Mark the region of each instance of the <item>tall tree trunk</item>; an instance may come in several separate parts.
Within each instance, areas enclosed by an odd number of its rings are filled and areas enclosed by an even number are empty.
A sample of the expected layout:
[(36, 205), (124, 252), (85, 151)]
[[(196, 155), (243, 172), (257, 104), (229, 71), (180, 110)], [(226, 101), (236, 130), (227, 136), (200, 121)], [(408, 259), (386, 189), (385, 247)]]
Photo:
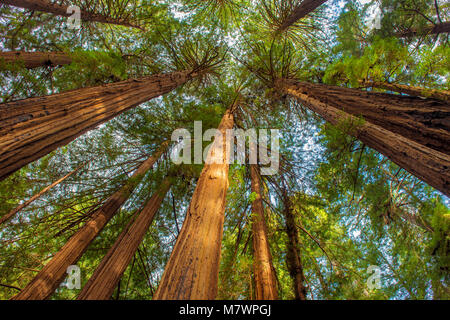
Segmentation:
[[(155, 300), (172, 299), (177, 300), (204, 299), (215, 299), (217, 292), (221, 246), (223, 231), (224, 216), (228, 179), (230, 143), (225, 137), (227, 129), (232, 129), (234, 125), (233, 106), (225, 114), (219, 126), (223, 136), (222, 139), (216, 139), (210, 149), (207, 160), (209, 164), (205, 164), (197, 184), (180, 233), (164, 272), (158, 288), (154, 296)], [(212, 159), (216, 159), (215, 163), (211, 163)]]
[(40, 300), (47, 299), (56, 289), (65, 277), (67, 268), (76, 263), (86, 250), (90, 244), (100, 233), (104, 227), (128, 198), (145, 174), (154, 164), (160, 157), (167, 147), (169, 143), (165, 142), (154, 155), (145, 160), (122, 187), (107, 199), (100, 209), (95, 211), (89, 221), (69, 239), (67, 243), (63, 246), (34, 278), (19, 294), (12, 298), (16, 300)]
[(170, 188), (171, 184), (170, 180), (166, 179), (145, 206), (131, 225), (126, 227), (120, 235), (113, 246), (102, 260), (100, 264), (84, 287), (77, 299), (82, 300), (105, 300), (110, 299), (123, 274), (136, 252), (153, 220), (155, 215), (164, 199), (167, 192)]
[(420, 87), (391, 83), (383, 82), (361, 82), (363, 87), (373, 87), (387, 90), (395, 92), (407, 94), (411, 96), (420, 97), (432, 98), (447, 101), (445, 102), (450, 102), (450, 91), (433, 89), (429, 89)]
[[(385, 124), (381, 121), (379, 125), (373, 123), (371, 117), (361, 124), (358, 118), (348, 113), (348, 108), (344, 108), (345, 112), (341, 109), (335, 108), (336, 100), (340, 103), (345, 99), (345, 94), (341, 95), (332, 94), (323, 101), (317, 98), (317, 94), (313, 91), (308, 91), (302, 83), (285, 80), (277, 80), (277, 87), (285, 93), (293, 96), (298, 99), (310, 109), (320, 115), (327, 121), (334, 125), (338, 125), (346, 121), (358, 125), (348, 133), (354, 136), (370, 147), (378, 151), (409, 172), (448, 196), (450, 195), (450, 156), (445, 153), (437, 151), (408, 138), (403, 135), (389, 130), (389, 113), (382, 110), (389, 110), (391, 106), (388, 103), (389, 100), (385, 100), (385, 104), (377, 108), (386, 115)], [(359, 107), (364, 110), (368, 109), (365, 105), (369, 103), (364, 100), (358, 99), (358, 94), (352, 99), (346, 99), (347, 104), (353, 104), (354, 108)], [(429, 121), (433, 121), (433, 113), (430, 114)], [(375, 98), (377, 94), (372, 94), (366, 96)], [(323, 87), (326, 94), (328, 91), (326, 86)], [(333, 90), (339, 92), (338, 87)], [(416, 110), (419, 115), (421, 110)], [(442, 121), (448, 121), (448, 117)], [(392, 97), (391, 102), (396, 98)], [(439, 112), (434, 113), (439, 116)], [(403, 117), (400, 112), (400, 117)]]
[(254, 164), (250, 165), (251, 177), (251, 187), (252, 193), (256, 194), (256, 197), (252, 204), (252, 228), (253, 250), (255, 286), (255, 296), (256, 300), (274, 300), (278, 299), (278, 295), (277, 288), (275, 271), (273, 266), (267, 233), (267, 228), (262, 201), (261, 193), (259, 167)]
[(0, 226), (4, 223), (9, 220), (20, 211), (29, 205), (44, 194), (57, 185), (58, 185), (65, 180), (77, 172), (89, 162), (85, 162), (74, 170), (69, 173), (51, 184), (40, 191), (34, 195), (28, 200), (18, 206), (10, 211), (10, 212), (0, 218)]
[(439, 24), (429, 26), (421, 30), (409, 30), (405, 32), (398, 33), (398, 37), (404, 38), (407, 37), (413, 37), (423, 35), (434, 35), (444, 33), (449, 33), (450, 31), (450, 21), (445, 21), (447, 22), (437, 23)]
[(169, 92), (186, 82), (194, 76), (187, 71), (161, 74), (138, 79), (133, 79), (95, 87), (84, 88), (42, 97), (26, 99), (14, 102), (0, 104), (0, 181), (15, 171), (47, 154), (61, 146), (65, 145), (84, 133), (130, 109), (139, 105), (144, 102)]
[(291, 205), (290, 200), (285, 190), (283, 190), (284, 211), (286, 222), (286, 229), (288, 238), (287, 245), (287, 263), (292, 280), (293, 279), (295, 296), (296, 300), (306, 300), (306, 296), (307, 294), (305, 284), (305, 279), (303, 271), (303, 267), (300, 254), (299, 252), (300, 246), (298, 235), (298, 231), (296, 226), (294, 214), (293, 214)]
[(328, 0), (303, 0), (299, 6), (293, 11), (291, 15), (287, 17), (280, 27), (279, 27), (277, 31), (278, 33), (282, 33), (299, 20), (303, 18), (315, 10), (320, 6)]
[[(56, 3), (46, 0), (0, 0), (0, 4), (1, 3), (30, 10), (50, 13), (58, 16), (69, 17), (73, 14), (72, 12), (68, 13), (68, 6)], [(143, 30), (143, 28), (138, 25), (131, 22), (125, 19), (111, 17), (91, 12), (81, 10), (81, 20), (85, 21), (96, 22), (119, 25), (136, 28)]]
[(69, 64), (73, 61), (67, 54), (60, 52), (35, 52), (13, 51), (8, 52), (0, 52), (0, 63), (3, 61), (7, 63), (23, 63), (26, 68), (30, 69), (39, 67), (44, 66), (60, 66)]
[(362, 117), (369, 122), (440, 152), (450, 155), (450, 109), (450, 104), (444, 101), (432, 99), (427, 99), (383, 93), (377, 93), (354, 89), (318, 84), (309, 83), (292, 80), (277, 80), (277, 87), (284, 86), (284, 92), (291, 90), (304, 96), (323, 103), (357, 117)]

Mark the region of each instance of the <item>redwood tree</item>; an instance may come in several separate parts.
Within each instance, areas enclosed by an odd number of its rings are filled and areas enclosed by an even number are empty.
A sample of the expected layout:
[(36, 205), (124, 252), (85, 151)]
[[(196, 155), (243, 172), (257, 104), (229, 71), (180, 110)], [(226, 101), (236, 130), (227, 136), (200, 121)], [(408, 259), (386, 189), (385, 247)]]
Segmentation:
[[(69, 11), (68, 10), (69, 6), (46, 0), (0, 0), (0, 3), (35, 11), (47, 12), (58, 16), (69, 17), (74, 13)], [(106, 16), (101, 14), (84, 10), (80, 11), (81, 16), (81, 20), (86, 21), (97, 22), (109, 24), (119, 25), (136, 28), (142, 29), (141, 27), (134, 23), (125, 19)]]
[(13, 51), (8, 52), (0, 52), (0, 62), (3, 61), (7, 63), (23, 63), (25, 67), (30, 69), (39, 67), (44, 66), (60, 66), (72, 63), (72, 60), (67, 54), (60, 52), (35, 52)]
[(164, 74), (159, 74), (138, 79), (133, 79), (94, 87), (84, 88), (37, 98), (31, 98), (8, 103), (0, 104), (0, 181), (15, 171), (47, 154), (61, 146), (65, 145), (84, 133), (113, 118), (120, 114), (149, 100), (169, 92), (185, 83), (197, 75), (187, 71)]
[(252, 229), (253, 251), (253, 262), (255, 285), (255, 296), (257, 300), (274, 300), (278, 299), (278, 296), (275, 271), (273, 266), (269, 243), (268, 241), (267, 226), (263, 206), (261, 192), (259, 166), (252, 163), (250, 166), (251, 176), (251, 186), (252, 194), (256, 197), (252, 203)]
[(306, 300), (306, 294), (305, 279), (303, 270), (303, 266), (300, 253), (300, 245), (297, 227), (294, 214), (292, 210), (292, 205), (286, 190), (285, 188), (281, 191), (283, 192), (284, 214), (286, 221), (286, 230), (288, 238), (287, 243), (287, 263), (290, 274), (294, 284), (294, 291), (296, 300)]
[(187, 211), (186, 217), (176, 243), (165, 269), (158, 288), (154, 295), (154, 299), (164, 300), (169, 299), (187, 300), (192, 299), (214, 299), (217, 295), (221, 244), (223, 233), (225, 203), (228, 186), (229, 156), (230, 144), (225, 135), (227, 129), (232, 129), (234, 125), (233, 107), (226, 112), (219, 126), (219, 130), (222, 134), (222, 139), (216, 139), (210, 149), (207, 160), (209, 164), (205, 164), (200, 176), (189, 207)]
[(84, 287), (78, 297), (79, 300), (105, 300), (110, 298), (120, 279), (137, 250), (148, 229), (152, 223), (155, 215), (159, 208), (166, 194), (170, 188), (171, 183), (169, 179), (165, 179), (162, 183), (161, 186), (150, 199), (144, 208), (130, 226), (126, 226), (114, 244), (102, 260), (100, 264)]
[[(450, 113), (449, 105), (441, 101), (407, 97), (399, 97), (395, 95), (370, 93), (354, 89), (341, 88), (301, 82), (293, 80), (276, 79), (276, 87), (282, 92), (296, 98), (306, 106), (332, 124), (337, 125), (348, 122), (355, 126), (348, 133), (354, 136), (370, 147), (381, 153), (412, 174), (445, 194), (450, 196), (450, 153), (448, 144), (450, 133), (448, 120)], [(365, 121), (361, 122), (359, 116), (363, 116)]]
[(28, 206), (37, 199), (39, 198), (51, 189), (57, 185), (64, 181), (71, 176), (76, 173), (84, 166), (89, 162), (85, 162), (74, 170), (70, 172), (61, 178), (57, 180), (34, 195), (29, 199), (18, 206), (0, 218), (0, 225), (1, 225), (12, 218), (19, 212), (23, 209)]
[(100, 233), (105, 226), (129, 197), (133, 191), (145, 174), (155, 163), (167, 148), (168, 144), (166, 141), (154, 155), (145, 160), (121, 188), (108, 198), (100, 208), (95, 211), (85, 225), (72, 236), (67, 242), (53, 257), (25, 288), (18, 294), (11, 299), (18, 300), (38, 300), (47, 299), (54, 292), (65, 277), (67, 268), (71, 265), (73, 265), (79, 260), (90, 244)]

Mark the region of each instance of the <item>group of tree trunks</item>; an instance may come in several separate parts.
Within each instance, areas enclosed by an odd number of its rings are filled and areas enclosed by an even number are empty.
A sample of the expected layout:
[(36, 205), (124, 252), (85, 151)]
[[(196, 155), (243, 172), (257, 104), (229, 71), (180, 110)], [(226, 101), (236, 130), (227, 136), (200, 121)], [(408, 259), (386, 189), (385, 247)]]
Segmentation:
[[(72, 16), (74, 12), (69, 10), (69, 6), (46, 0), (0, 0), (0, 4), (1, 3), (34, 11), (38, 11), (50, 13), (57, 16), (68, 17)], [(142, 27), (135, 23), (119, 17), (115, 18), (97, 13), (84, 10), (80, 10), (80, 17), (82, 21), (96, 22), (117, 25), (135, 28), (143, 30)]]
[(8, 52), (0, 52), (0, 63), (2, 62), (8, 64), (18, 64), (23, 63), (24, 66), (29, 69), (35, 68), (43, 66), (61, 66), (69, 64), (73, 61), (70, 56), (64, 53), (60, 52), (35, 52), (13, 51)]
[[(333, 125), (341, 125), (349, 122), (355, 124), (347, 132), (381, 153), (408, 171), (445, 194), (450, 196), (450, 122), (449, 93), (395, 84), (371, 83), (370, 86), (408, 94), (408, 97), (303, 82), (287, 79), (277, 79), (274, 86), (282, 93), (293, 96)], [(26, 99), (0, 105), (0, 180), (33, 161), (68, 143), (89, 130), (146, 101), (169, 92), (198, 75), (182, 71), (75, 90), (43, 97)], [(207, 163), (202, 170), (181, 230), (157, 290), (153, 299), (214, 299), (217, 293), (219, 266), (228, 180), (230, 143), (226, 138), (225, 131), (234, 127), (234, 104), (226, 112), (218, 128), (223, 134), (223, 141), (215, 141), (209, 151)], [(63, 279), (69, 265), (75, 264), (89, 246), (128, 198), (146, 173), (169, 146), (166, 141), (153, 155), (143, 162), (123, 186), (106, 200), (100, 208), (91, 213), (86, 223), (54, 256), (36, 276), (14, 299), (46, 299), (54, 292)], [(131, 219), (79, 295), (78, 299), (108, 299), (137, 249), (171, 185), (170, 179), (166, 179), (140, 212)], [(276, 277), (272, 262), (262, 199), (261, 183), (258, 165), (250, 165), (251, 189), (256, 197), (252, 204), (252, 230), (256, 299), (278, 299)], [(288, 195), (284, 191), (285, 220), (288, 237), (288, 266), (294, 281), (296, 299), (306, 299), (306, 289), (300, 254), (300, 246), (294, 214)], [(67, 55), (60, 53), (40, 53), (8, 52), (0, 55), (6, 63), (20, 61), (28, 68), (49, 65), (63, 65), (72, 62)], [(1, 3), (68, 17), (68, 7), (44, 0), (0, 0)], [(327, 0), (304, 0), (283, 22), (278, 31), (282, 32), (323, 4)], [(119, 18), (115, 19), (91, 12), (81, 11), (81, 20), (139, 27), (132, 23)], [(2, 218), (0, 224), (11, 218), (24, 207), (80, 169), (79, 167), (40, 192)], [(431, 27), (428, 33), (449, 32), (448, 22)]]
[(380, 152), (401, 167), (446, 195), (450, 195), (450, 147), (448, 143), (450, 139), (450, 103), (440, 100), (401, 96), (392, 94), (376, 93), (353, 89), (301, 82), (289, 79), (277, 79), (275, 85), (282, 93), (295, 97), (311, 110), (318, 114), (327, 121), (336, 126), (352, 124), (347, 133), (354, 136), (370, 147)]
[(65, 145), (84, 133), (130, 109), (156, 97), (163, 95), (184, 84), (197, 75), (187, 71), (159, 74), (138, 79), (133, 79), (94, 87), (84, 88), (37, 98), (31, 98), (8, 103), (0, 104), (0, 181), (15, 171), (47, 154), (61, 146)]

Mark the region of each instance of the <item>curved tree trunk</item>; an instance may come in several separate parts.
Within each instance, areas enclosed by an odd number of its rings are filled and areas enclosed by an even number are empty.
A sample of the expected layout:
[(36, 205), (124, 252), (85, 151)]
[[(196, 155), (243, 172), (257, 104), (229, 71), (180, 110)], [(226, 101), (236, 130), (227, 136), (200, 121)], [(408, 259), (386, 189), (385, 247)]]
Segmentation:
[(89, 162), (85, 162), (77, 168), (61, 178), (51, 184), (43, 189), (39, 192), (34, 195), (28, 200), (18, 206), (10, 211), (10, 212), (0, 218), (0, 226), (4, 223), (9, 220), (14, 216), (20, 211), (29, 205), (44, 194), (57, 185), (58, 185), (65, 180), (77, 172)]
[(303, 267), (300, 254), (299, 252), (300, 246), (297, 229), (294, 216), (291, 205), (290, 200), (285, 190), (283, 190), (284, 211), (286, 222), (286, 230), (288, 238), (287, 245), (287, 263), (289, 270), (289, 272), (294, 284), (294, 288), (295, 296), (296, 300), (307, 300), (307, 293), (305, 285), (305, 279), (303, 271)]
[(148, 202), (131, 225), (126, 227), (120, 235), (113, 246), (102, 260), (100, 264), (84, 287), (77, 299), (80, 300), (105, 300), (110, 299), (124, 272), (135, 254), (147, 231), (152, 223), (154, 217), (171, 185), (170, 179), (166, 179), (162, 183), (161, 187), (155, 193)]
[(35, 52), (13, 51), (8, 52), (0, 52), (0, 62), (13, 63), (23, 63), (26, 68), (30, 69), (39, 67), (44, 66), (60, 66), (69, 64), (73, 61), (67, 54), (60, 52)]
[(450, 155), (450, 109), (450, 104), (444, 101), (432, 99), (427, 99), (383, 93), (377, 93), (354, 89), (289, 80), (277, 80), (277, 86), (281, 88), (295, 92), (301, 95), (343, 111), (357, 117), (362, 117), (366, 120), (378, 126), (440, 152)]
[(77, 262), (86, 250), (90, 244), (100, 233), (104, 227), (115, 214), (119, 208), (123, 205), (145, 174), (155, 163), (166, 149), (168, 145), (166, 141), (154, 155), (145, 160), (122, 187), (106, 200), (102, 207), (95, 211), (88, 222), (68, 240), (68, 241), (53, 257), (26, 287), (18, 294), (11, 299), (17, 300), (41, 300), (46, 299), (51, 296), (65, 277), (67, 268)]
[[(72, 15), (72, 12), (68, 13), (68, 6), (56, 3), (46, 0), (0, 0), (0, 3), (35, 11), (47, 12), (58, 16), (69, 17)], [(125, 19), (115, 18), (110, 17), (99, 14), (89, 12), (81, 10), (81, 20), (85, 21), (96, 22), (119, 25), (136, 28), (143, 30), (143, 28)]]
[(411, 96), (419, 97), (432, 98), (447, 101), (445, 102), (450, 102), (450, 91), (433, 89), (428, 89), (420, 87), (391, 83), (383, 82), (362, 82), (361, 84), (365, 87), (373, 87), (381, 89), (389, 90), (389, 91), (407, 94)]
[[(339, 103), (342, 103), (341, 97), (331, 95), (326, 99), (327, 103), (317, 99), (314, 90), (311, 95), (303, 84), (295, 81), (277, 80), (277, 87), (283, 92), (292, 96), (298, 99), (310, 109), (320, 115), (327, 121), (334, 125), (338, 125), (346, 121), (357, 124), (349, 134), (354, 136), (370, 147), (383, 154), (395, 163), (420, 179), (450, 197), (450, 156), (447, 154), (428, 147), (408, 138), (403, 135), (384, 128), (382, 121), (380, 126), (373, 123), (370, 116), (365, 122), (361, 123), (359, 119), (347, 112), (348, 108), (344, 108), (345, 112), (341, 109), (336, 108), (332, 102), (338, 99)], [(379, 106), (379, 110), (385, 114), (385, 123), (388, 127), (390, 114), (386, 111), (391, 107), (386, 100), (384, 105)], [(348, 100), (348, 104), (353, 103), (355, 109), (359, 106), (367, 110), (364, 105), (366, 101), (358, 100), (356, 96), (354, 101)], [(379, 94), (372, 93), (368, 97), (374, 97)], [(433, 120), (433, 113), (431, 113), (429, 120)], [(339, 92), (338, 88), (334, 88), (335, 92)], [(400, 107), (398, 111), (403, 111)], [(416, 111), (420, 114), (420, 109)], [(448, 117), (443, 120), (448, 121)], [(327, 93), (326, 87), (324, 90)], [(436, 112), (437, 115), (441, 114)]]
[(217, 292), (221, 246), (222, 239), (226, 196), (228, 185), (228, 178), (230, 143), (225, 136), (227, 129), (232, 129), (234, 125), (233, 107), (225, 113), (219, 127), (224, 139), (216, 139), (211, 147), (206, 162), (211, 163), (213, 159), (217, 159), (214, 163), (205, 165), (200, 176), (184, 221), (182, 228), (153, 299), (158, 300), (164, 300), (168, 299), (179, 300), (201, 299), (199, 300), (215, 299)]
[(255, 296), (256, 300), (274, 300), (278, 299), (278, 295), (275, 271), (273, 266), (267, 233), (267, 228), (262, 201), (261, 193), (259, 169), (258, 165), (250, 164), (251, 178), (251, 187), (252, 193), (256, 194), (256, 198), (252, 204), (252, 228), (253, 250), (253, 263), (255, 283)]
[(294, 10), (291, 15), (286, 18), (286, 19), (278, 29), (277, 32), (280, 33), (284, 32), (287, 29), (294, 24), (299, 20), (303, 18), (315, 10), (320, 6), (328, 0), (303, 0), (299, 6), (295, 9)]
[(84, 88), (42, 97), (26, 99), (8, 103), (0, 104), (0, 181), (15, 171), (49, 153), (59, 147), (67, 144), (82, 134), (142, 103), (169, 92), (187, 82), (192, 77), (188, 71), (165, 74), (160, 74), (138, 79), (133, 79), (94, 87)]

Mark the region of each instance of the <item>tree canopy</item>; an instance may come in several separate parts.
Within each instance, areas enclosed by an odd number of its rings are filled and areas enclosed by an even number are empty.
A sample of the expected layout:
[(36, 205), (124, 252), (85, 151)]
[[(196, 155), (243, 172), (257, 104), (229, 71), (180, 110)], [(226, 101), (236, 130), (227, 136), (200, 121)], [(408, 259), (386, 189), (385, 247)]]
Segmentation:
[[(306, 299), (449, 299), (450, 235), (450, 196), (353, 134), (355, 128), (376, 120), (353, 114), (358, 121), (328, 122), (305, 103), (277, 86), (277, 81), (287, 79), (319, 85), (359, 90), (364, 94), (386, 94), (417, 99), (447, 109), (433, 112), (429, 124), (448, 132), (450, 115), (449, 100), (450, 49), (448, 31), (436, 28), (450, 21), (450, 5), (446, 1), (422, 0), (359, 1), (259, 0), (185, 0), (51, 1), (47, 3), (78, 6), (82, 11), (79, 29), (70, 25), (66, 16), (0, 1), (0, 47), (2, 52), (61, 53), (70, 60), (60, 64), (47, 59), (39, 67), (30, 67), (21, 59), (10, 61), (0, 55), (0, 119), (8, 115), (10, 103), (127, 81), (133, 85), (149, 76), (186, 72), (186, 81), (166, 92), (106, 120), (11, 174), (0, 182), (0, 219), (35, 195), (40, 195), (0, 225), (0, 299), (10, 299), (24, 289), (69, 239), (83, 227), (118, 189), (133, 184), (133, 191), (76, 263), (81, 269), (81, 289), (73, 289), (61, 284), (52, 295), (51, 299), (75, 299), (126, 226), (130, 225), (167, 178), (171, 184), (149, 228), (114, 290), (111, 299), (153, 299), (178, 237), (204, 164), (174, 164), (170, 156), (174, 144), (163, 152), (151, 169), (138, 176), (133, 174), (143, 161), (156, 153), (176, 129), (184, 128), (193, 134), (195, 121), (201, 121), (203, 130), (218, 128), (226, 111), (233, 108), (235, 129), (280, 129), (280, 157), (278, 174), (260, 177), (260, 195), (253, 190), (250, 166), (236, 162), (229, 165), (217, 299), (256, 299), (252, 206), (261, 197), (278, 299), (297, 299), (291, 256), (296, 252), (301, 262), (301, 280)], [(374, 266), (380, 273), (380, 286), (373, 286)], [(318, 93), (313, 96), (324, 103), (340, 97), (320, 98)], [(42, 190), (63, 177), (65, 178), (41, 194)], [(444, 151), (428, 146), (434, 152), (448, 156)], [(405, 86), (409, 92), (385, 85)]]

